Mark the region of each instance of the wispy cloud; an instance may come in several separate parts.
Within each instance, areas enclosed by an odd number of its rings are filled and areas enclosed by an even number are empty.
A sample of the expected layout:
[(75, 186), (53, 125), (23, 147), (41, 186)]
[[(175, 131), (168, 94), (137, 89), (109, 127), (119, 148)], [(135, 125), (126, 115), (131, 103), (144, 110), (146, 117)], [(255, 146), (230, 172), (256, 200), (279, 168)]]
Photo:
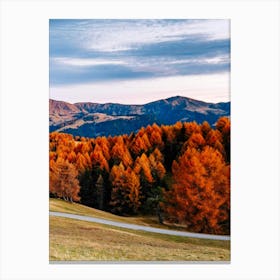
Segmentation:
[(96, 59), (84, 58), (76, 58), (60, 57), (56, 57), (52, 59), (54, 63), (56, 63), (66, 65), (82, 67), (87, 67), (103, 65), (122, 65), (126, 64), (125, 61), (117, 60)]
[(206, 40), (214, 40), (229, 39), (229, 22), (222, 20), (141, 20), (137, 20), (103, 21), (96, 21), (90, 21), (86, 23), (77, 32), (84, 38), (88, 38), (84, 41), (86, 48), (103, 52), (110, 52), (125, 51), (138, 48), (139, 46), (149, 44), (177, 41), (186, 38), (186, 36), (197, 36), (202, 37)]
[[(99, 84), (103, 87), (105, 83), (117, 85), (117, 83), (122, 85), (129, 81), (137, 88), (137, 82), (141, 83), (141, 87), (145, 86), (142, 82), (160, 81), (164, 84), (165, 79), (184, 76), (189, 80), (189, 76), (211, 76), (229, 74), (230, 66), (230, 43), (229, 20), (170, 20), (50, 20), (50, 86), (58, 92), (63, 90), (62, 86), (69, 91), (70, 87), (77, 87)], [(81, 95), (80, 91), (76, 91), (77, 96)], [(175, 82), (171, 83), (175, 88)]]
[(218, 56), (210, 58), (206, 58), (190, 59), (175, 60), (165, 62), (168, 64), (195, 64), (193, 63), (200, 64), (220, 64), (229, 63), (229, 56), (221, 55), (223, 56)]

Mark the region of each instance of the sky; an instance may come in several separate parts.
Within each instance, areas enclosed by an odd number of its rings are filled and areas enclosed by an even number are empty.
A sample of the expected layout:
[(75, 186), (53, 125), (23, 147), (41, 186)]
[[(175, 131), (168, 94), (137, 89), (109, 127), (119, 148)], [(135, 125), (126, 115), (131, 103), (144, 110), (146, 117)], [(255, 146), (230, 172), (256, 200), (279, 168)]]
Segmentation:
[(119, 20), (113, 19), (97, 20), (77, 20), (51, 19), (49, 23), (50, 31), (49, 49), (50, 69), (50, 98), (70, 102), (87, 102), (106, 103), (110, 102), (126, 104), (142, 104), (161, 99), (179, 95), (214, 103), (230, 101), (230, 20), (182, 20), (178, 19), (156, 20)]

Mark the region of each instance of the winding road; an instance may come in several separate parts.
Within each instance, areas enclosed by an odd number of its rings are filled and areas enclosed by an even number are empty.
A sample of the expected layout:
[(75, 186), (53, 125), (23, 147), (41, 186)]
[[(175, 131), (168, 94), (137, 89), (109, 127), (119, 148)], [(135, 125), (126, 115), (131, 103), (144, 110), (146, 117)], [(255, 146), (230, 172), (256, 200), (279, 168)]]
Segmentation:
[(144, 226), (126, 223), (112, 221), (110, 220), (85, 216), (74, 214), (50, 211), (49, 214), (51, 216), (61, 217), (79, 220), (97, 223), (113, 226), (129, 229), (135, 230), (139, 230), (148, 232), (164, 234), (171, 235), (187, 237), (204, 239), (219, 240), (230, 240), (230, 236), (217, 235), (207, 234), (196, 233), (186, 232), (156, 228), (148, 226)]

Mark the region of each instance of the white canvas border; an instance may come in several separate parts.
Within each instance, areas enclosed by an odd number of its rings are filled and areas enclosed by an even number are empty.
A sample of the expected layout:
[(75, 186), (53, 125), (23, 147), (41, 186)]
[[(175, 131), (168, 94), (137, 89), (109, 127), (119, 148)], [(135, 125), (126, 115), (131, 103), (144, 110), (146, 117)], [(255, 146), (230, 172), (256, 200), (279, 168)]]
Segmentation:
[[(0, 279), (150, 279), (279, 279), (279, 174), (279, 5), (278, 1), (113, 1), (18, 1), (9, 0), (1, 2), (1, 194), (1, 248)], [(232, 126), (232, 253), (231, 264), (183, 264), (111, 265), (50, 265), (48, 261), (48, 89), (48, 18), (231, 18), (232, 68), (231, 76)]]

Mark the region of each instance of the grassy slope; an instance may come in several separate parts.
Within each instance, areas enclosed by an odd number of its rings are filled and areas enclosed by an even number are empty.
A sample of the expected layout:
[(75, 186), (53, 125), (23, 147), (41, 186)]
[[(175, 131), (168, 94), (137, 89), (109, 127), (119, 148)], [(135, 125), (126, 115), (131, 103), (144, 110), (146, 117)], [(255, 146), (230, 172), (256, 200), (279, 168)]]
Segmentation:
[[(58, 217), (50, 217), (50, 260), (99, 260), (120, 261), (129, 260), (140, 261), (189, 260), (209, 261), (214, 260), (230, 260), (230, 242), (226, 241), (206, 240), (173, 236), (130, 230), (87, 222)], [(77, 204), (72, 204), (59, 200), (52, 200), (50, 202), (50, 210), (100, 217), (112, 220), (149, 225), (153, 225), (153, 220), (148, 218), (133, 218), (119, 217), (105, 212), (90, 208)]]
[(60, 199), (54, 199), (50, 198), (49, 208), (51, 212), (52, 211), (70, 213), (87, 216), (102, 218), (114, 221), (127, 223), (131, 223), (140, 225), (149, 226), (167, 229), (180, 230), (186, 230), (184, 227), (180, 226), (173, 225), (165, 223), (164, 225), (159, 224), (157, 217), (153, 216), (146, 216), (124, 217), (116, 215), (96, 209), (92, 208), (76, 203), (71, 203), (64, 201)]

